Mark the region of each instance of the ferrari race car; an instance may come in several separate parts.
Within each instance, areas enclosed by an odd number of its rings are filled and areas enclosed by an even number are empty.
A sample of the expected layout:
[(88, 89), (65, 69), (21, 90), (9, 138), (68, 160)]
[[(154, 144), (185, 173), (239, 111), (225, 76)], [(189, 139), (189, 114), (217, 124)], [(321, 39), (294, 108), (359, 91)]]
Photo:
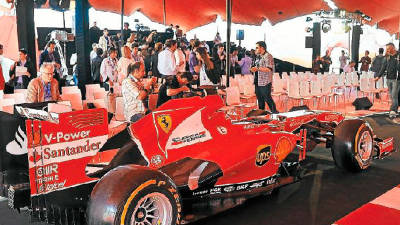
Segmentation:
[[(110, 120), (105, 109), (92, 109), (55, 114), (24, 106), (17, 106), (15, 112), (24, 118), (16, 128), (9, 128), (8, 133), (15, 133), (15, 137), (1, 153), (1, 193), (8, 198), (8, 205), (14, 209), (28, 207), (33, 218), (57, 224), (122, 225), (167, 225), (187, 223), (208, 215), (205, 211), (196, 209), (208, 204), (208, 209), (214, 213), (219, 212), (211, 206), (218, 199), (236, 199), (232, 202), (222, 201), (223, 206), (232, 206), (242, 203), (245, 199), (263, 194), (267, 194), (280, 187), (300, 180), (302, 176), (301, 162), (317, 144), (324, 143), (331, 149), (336, 166), (347, 171), (355, 172), (367, 169), (373, 159), (381, 159), (394, 151), (393, 138), (383, 140), (375, 136), (369, 124), (360, 119), (346, 119), (340, 113), (302, 110), (279, 114), (263, 113), (252, 113), (244, 119), (233, 120), (227, 112), (221, 97), (209, 96), (171, 100), (137, 122), (132, 124)], [(288, 155), (295, 155), (295, 160), (289, 160)]]

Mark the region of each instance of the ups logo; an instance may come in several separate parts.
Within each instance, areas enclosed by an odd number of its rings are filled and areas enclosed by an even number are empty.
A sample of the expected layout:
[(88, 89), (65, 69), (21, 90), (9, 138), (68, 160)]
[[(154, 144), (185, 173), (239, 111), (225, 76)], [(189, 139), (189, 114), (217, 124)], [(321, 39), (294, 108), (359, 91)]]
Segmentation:
[(269, 145), (262, 145), (257, 148), (256, 162), (256, 166), (260, 167), (264, 165), (270, 160), (271, 156), (271, 146)]

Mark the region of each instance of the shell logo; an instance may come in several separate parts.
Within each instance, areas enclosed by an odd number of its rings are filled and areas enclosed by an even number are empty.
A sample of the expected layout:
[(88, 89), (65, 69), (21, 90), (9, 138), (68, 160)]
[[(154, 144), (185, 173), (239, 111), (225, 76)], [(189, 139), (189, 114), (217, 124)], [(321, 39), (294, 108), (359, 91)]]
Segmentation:
[(281, 163), (293, 149), (291, 141), (286, 137), (281, 137), (278, 142), (276, 146), (276, 150), (275, 154), (276, 160), (277, 163)]

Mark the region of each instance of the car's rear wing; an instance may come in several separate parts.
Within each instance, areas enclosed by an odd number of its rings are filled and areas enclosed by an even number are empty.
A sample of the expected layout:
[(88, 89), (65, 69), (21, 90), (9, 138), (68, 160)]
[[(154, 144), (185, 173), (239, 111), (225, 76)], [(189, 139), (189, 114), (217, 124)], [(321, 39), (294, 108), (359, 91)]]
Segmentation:
[(31, 119), (26, 119), (26, 131), (28, 151), (29, 169), (31, 196), (44, 194), (96, 181), (97, 179), (90, 178), (86, 176), (85, 168), (90, 160), (101, 148), (106, 142), (108, 138), (108, 130), (107, 113), (105, 109), (92, 109), (89, 110), (69, 112), (55, 115), (49, 114), (45, 114), (31, 110), (25, 111), (26, 116)]

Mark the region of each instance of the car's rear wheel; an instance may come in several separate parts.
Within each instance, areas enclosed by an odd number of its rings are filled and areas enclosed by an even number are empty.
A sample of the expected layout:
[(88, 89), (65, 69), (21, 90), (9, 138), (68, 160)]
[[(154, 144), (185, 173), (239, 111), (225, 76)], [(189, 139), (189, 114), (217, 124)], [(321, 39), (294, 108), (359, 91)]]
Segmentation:
[(106, 174), (95, 187), (92, 192), (88, 206), (87, 212), (89, 225), (174, 225), (180, 223), (180, 216), (181, 208), (180, 197), (175, 186), (169, 178), (162, 173), (142, 167), (124, 166), (115, 169)]
[(332, 153), (335, 163), (338, 167), (347, 171), (358, 172), (366, 169), (370, 166), (374, 150), (373, 135), (371, 128), (362, 120), (345, 120), (335, 129), (332, 149)]
[(177, 205), (175, 201), (174, 196), (166, 189), (153, 186), (144, 189), (137, 193), (137, 196), (128, 203), (129, 199), (125, 202), (126, 210), (126, 215), (122, 214), (121, 215), (121, 224), (130, 225), (169, 225), (176, 224), (177, 210)]
[(171, 204), (170, 200), (167, 196), (162, 193), (158, 192), (154, 192), (146, 195), (139, 200), (134, 209), (130, 219), (130, 225), (153, 224), (156, 222), (156, 224), (172, 224), (173, 214), (172, 204)]

